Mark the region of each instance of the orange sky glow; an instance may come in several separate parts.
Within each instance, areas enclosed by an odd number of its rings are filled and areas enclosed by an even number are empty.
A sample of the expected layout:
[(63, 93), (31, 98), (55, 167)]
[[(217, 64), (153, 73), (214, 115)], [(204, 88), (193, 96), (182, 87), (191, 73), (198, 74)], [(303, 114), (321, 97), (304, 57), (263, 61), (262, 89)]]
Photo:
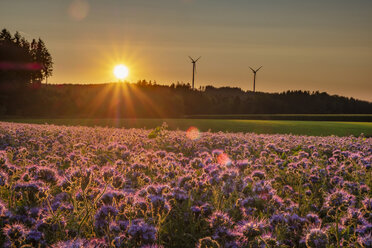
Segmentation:
[(160, 84), (169, 84), (178, 82), (191, 83), (192, 69), (188, 56), (194, 57), (203, 56), (197, 64), (196, 87), (208, 85), (239, 87), (245, 90), (252, 90), (253, 75), (249, 67), (264, 66), (257, 74), (256, 90), (267, 92), (280, 92), (288, 90), (317, 90), (372, 101), (372, 14), (372, 1), (363, 0), (349, 1), (344, 0), (310, 1), (286, 0), (269, 0), (265, 1), (253, 0), (159, 0), (155, 1), (137, 0), (110, 0), (106, 1), (88, 0), (49, 1), (45, 0), (25, 1), (1, 0), (0, 5), (0, 23), (13, 33), (18, 30), (28, 39), (41, 37), (45, 42), (54, 59), (54, 74), (48, 81), (52, 83), (102, 83), (118, 81), (113, 72), (114, 65), (125, 64), (131, 69), (126, 81), (135, 82), (142, 79), (155, 81)]

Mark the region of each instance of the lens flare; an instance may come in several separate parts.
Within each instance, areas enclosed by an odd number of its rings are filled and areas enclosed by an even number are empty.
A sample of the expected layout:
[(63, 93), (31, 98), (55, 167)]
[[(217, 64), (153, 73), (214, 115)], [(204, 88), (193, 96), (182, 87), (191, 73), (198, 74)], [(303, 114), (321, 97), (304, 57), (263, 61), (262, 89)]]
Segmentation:
[(89, 12), (90, 7), (88, 2), (85, 0), (73, 0), (69, 6), (68, 13), (72, 19), (77, 20), (75, 21), (80, 21), (86, 18)]
[(40, 70), (42, 69), (42, 65), (38, 63), (18, 63), (3, 61), (4, 62), (0, 62), (0, 71), (3, 70), (24, 70), (33, 71)]
[(192, 140), (196, 140), (200, 138), (201, 134), (198, 128), (194, 127), (195, 126), (191, 126), (186, 132), (187, 139), (188, 138)]
[(231, 165), (231, 161), (232, 162), (228, 155), (226, 153), (223, 153), (219, 154), (217, 158), (217, 162), (222, 165)]

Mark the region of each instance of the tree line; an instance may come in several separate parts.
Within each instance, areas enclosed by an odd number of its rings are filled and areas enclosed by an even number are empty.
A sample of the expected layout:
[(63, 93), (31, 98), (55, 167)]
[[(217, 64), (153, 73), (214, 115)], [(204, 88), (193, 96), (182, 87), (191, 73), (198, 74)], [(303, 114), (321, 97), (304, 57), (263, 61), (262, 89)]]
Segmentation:
[(193, 90), (186, 84), (175, 84), (170, 86), (153, 84), (142, 80), (137, 83), (117, 83), (82, 85), (63, 84), (59, 85), (42, 84), (41, 87), (28, 87), (20, 91), (9, 92), (5, 95), (0, 93), (0, 115), (7, 116), (32, 117), (48, 117), (109, 118), (141, 118), (180, 117), (194, 115), (268, 114), (372, 114), (372, 103), (335, 95), (330, 95), (324, 92), (294, 91), (288, 91), (280, 93), (269, 93), (245, 91), (239, 88), (226, 87), (216, 88), (212, 86), (207, 86), (200, 90)]
[(0, 89), (4, 90), (11, 88), (16, 88), (16, 89), (27, 86), (29, 84), (40, 84), (45, 79), (51, 76), (53, 71), (53, 64), (52, 57), (47, 48), (44, 42), (41, 38), (33, 40), (30, 42), (17, 31), (13, 36), (7, 29), (3, 29), (0, 34)]

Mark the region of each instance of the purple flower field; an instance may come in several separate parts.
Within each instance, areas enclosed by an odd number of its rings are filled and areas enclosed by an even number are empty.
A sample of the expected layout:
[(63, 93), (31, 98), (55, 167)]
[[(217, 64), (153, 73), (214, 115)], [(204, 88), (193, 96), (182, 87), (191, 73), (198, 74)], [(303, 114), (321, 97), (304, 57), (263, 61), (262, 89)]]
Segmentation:
[(357, 137), (314, 137), (287, 135), (265, 135), (234, 133), (199, 133), (195, 127), (185, 131), (167, 131), (163, 126), (154, 130), (75, 127), (21, 124), (0, 122), (0, 246), (9, 247), (223, 247), (372, 247), (372, 193), (372, 138)]

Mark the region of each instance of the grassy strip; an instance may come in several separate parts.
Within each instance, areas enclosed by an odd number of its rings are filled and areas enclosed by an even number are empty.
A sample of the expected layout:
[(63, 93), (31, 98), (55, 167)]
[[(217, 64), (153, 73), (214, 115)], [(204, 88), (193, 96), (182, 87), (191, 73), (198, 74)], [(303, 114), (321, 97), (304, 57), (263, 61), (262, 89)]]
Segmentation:
[(186, 116), (187, 118), (198, 119), (234, 119), (255, 120), (290, 120), (313, 121), (332, 121), (355, 122), (372, 122), (372, 114), (229, 114), (227, 115), (194, 115)]
[(194, 126), (198, 128), (202, 131), (211, 131), (216, 132), (220, 131), (227, 132), (248, 132), (272, 134), (278, 133), (281, 134), (289, 134), (321, 136), (327, 136), (331, 135), (342, 136), (347, 136), (351, 135), (358, 136), (362, 133), (367, 137), (372, 137), (372, 123), (364, 122), (334, 122), (324, 121), (320, 122), (316, 121), (284, 121), (280, 120), (276, 121), (272, 120), (238, 120), (216, 119), (4, 119), (1, 121), (42, 124), (70, 125), (74, 126), (78, 125), (83, 126), (103, 126), (114, 127), (137, 128), (144, 128), (151, 129), (161, 125), (165, 121), (171, 130), (187, 130), (190, 126)]

